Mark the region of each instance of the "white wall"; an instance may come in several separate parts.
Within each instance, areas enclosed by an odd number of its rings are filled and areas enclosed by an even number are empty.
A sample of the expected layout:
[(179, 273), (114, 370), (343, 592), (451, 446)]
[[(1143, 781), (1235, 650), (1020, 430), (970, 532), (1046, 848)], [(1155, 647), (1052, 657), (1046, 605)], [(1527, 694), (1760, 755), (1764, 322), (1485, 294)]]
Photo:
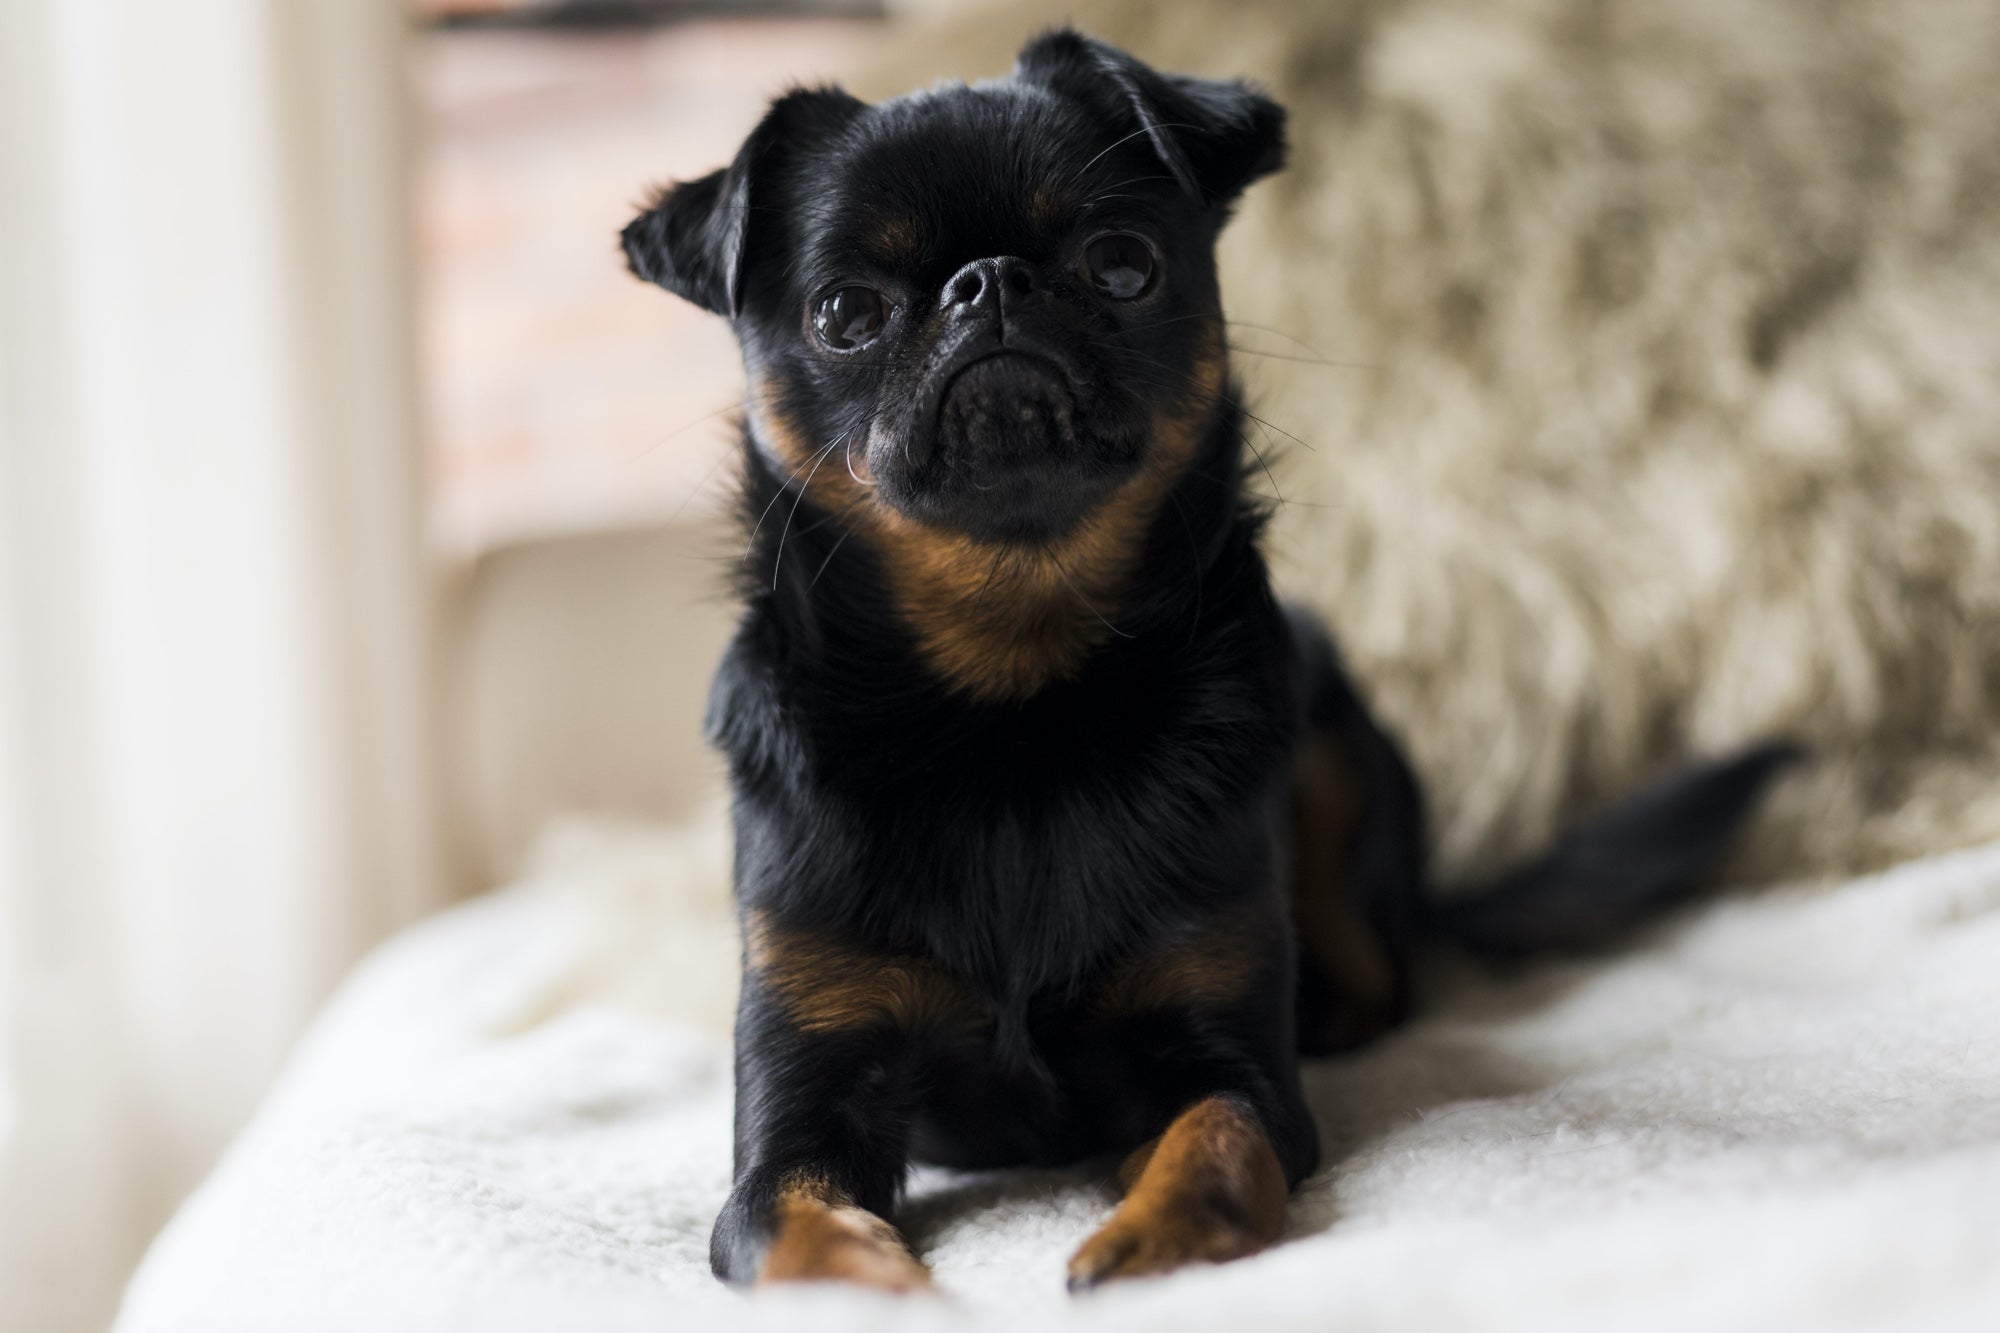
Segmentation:
[(412, 424), (402, 14), (389, 0), (11, 0), (0, 8), (0, 877), (0, 1324), (13, 1331), (99, 1327), (143, 1241), (247, 1112), (302, 1020), (356, 951), (436, 897), (430, 606), (418, 541), (419, 467)]

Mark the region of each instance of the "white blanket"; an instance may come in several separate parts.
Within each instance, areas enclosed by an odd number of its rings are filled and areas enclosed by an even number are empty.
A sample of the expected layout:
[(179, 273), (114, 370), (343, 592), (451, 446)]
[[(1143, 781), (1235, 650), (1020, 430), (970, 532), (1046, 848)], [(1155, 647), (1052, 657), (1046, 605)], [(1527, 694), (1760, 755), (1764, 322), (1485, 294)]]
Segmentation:
[(920, 1174), (903, 1220), (939, 1280), (940, 1298), (896, 1301), (828, 1287), (741, 1296), (708, 1276), (707, 1229), (728, 1188), (729, 1101), (727, 1049), (714, 1034), (653, 1018), (617, 974), (716, 987), (718, 906), (650, 915), (586, 857), (422, 926), (379, 951), (331, 1006), (254, 1125), (158, 1242), (129, 1293), (120, 1333), (421, 1333), (534, 1330), (1065, 1328), (1433, 1330), (2000, 1329), (2000, 845), (1834, 887), (1772, 892), (1702, 908), (1615, 960), (1539, 969), (1512, 979), (1448, 977), (1428, 1017), (1363, 1055), (1310, 1069), (1329, 1165), (1298, 1194), (1286, 1242), (1261, 1257), (1071, 1300), (1062, 1289), (1063, 1260), (1112, 1206), (1104, 1187), (1082, 1173)]

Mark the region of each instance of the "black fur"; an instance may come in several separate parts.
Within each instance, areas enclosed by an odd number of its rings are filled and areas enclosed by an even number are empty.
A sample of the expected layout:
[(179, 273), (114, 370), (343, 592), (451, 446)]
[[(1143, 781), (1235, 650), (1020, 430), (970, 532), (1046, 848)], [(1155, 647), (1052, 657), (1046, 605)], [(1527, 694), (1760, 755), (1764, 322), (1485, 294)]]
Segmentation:
[(1482, 890), (1427, 904), (1428, 931), (1487, 957), (1510, 957), (1600, 945), (1632, 925), (1681, 900), (1722, 855), (1739, 822), (1777, 772), (1803, 757), (1799, 747), (1779, 742), (1673, 774), (1577, 828), (1544, 857)]
[[(1231, 383), (1209, 398), (1189, 394), (1202, 331), (1219, 313), (1212, 243), (1238, 193), (1283, 159), (1283, 112), (1248, 86), (1162, 75), (1109, 48), (1060, 31), (1029, 46), (1010, 79), (864, 107), (838, 91), (798, 92), (778, 102), (727, 170), (668, 190), (622, 237), (633, 272), (734, 321), (753, 383), (766, 393), (744, 442), (745, 615), (711, 695), (709, 731), (731, 763), (740, 906), (753, 919), (866, 956), (929, 959), (976, 1000), (972, 1026), (877, 1023), (810, 1033), (760, 974), (746, 975), (737, 1030), (736, 1187), (714, 1233), (715, 1272), (738, 1282), (758, 1273), (782, 1182), (801, 1171), (887, 1217), (912, 1159), (972, 1166), (1060, 1162), (1133, 1148), (1202, 1095), (1232, 1093), (1256, 1112), (1293, 1186), (1317, 1166), (1317, 1136), (1299, 1086), (1297, 1013), (1331, 1003), (1324, 978), (1298, 973), (1289, 919), (1292, 766), (1304, 737), (1332, 738), (1360, 777), (1362, 813), (1340, 885), (1398, 968), (1396, 1008), (1407, 1006), (1407, 960), (1427, 932), (1506, 952), (1591, 939), (1686, 892), (1716, 856), (1776, 762), (1772, 753), (1691, 774), (1596, 825), (1487, 903), (1437, 908), (1424, 897), (1423, 804), (1405, 763), (1349, 683), (1323, 630), (1275, 601), (1258, 544), (1263, 514), (1243, 488), (1243, 422)], [(864, 469), (885, 514), (999, 546), (1033, 546), (1069, 530), (1148, 467), (1161, 413), (1200, 420), (1199, 447), (1160, 502), (1094, 651), (1027, 697), (985, 701), (939, 678), (897, 602), (890, 554), (850, 515), (823, 503), (781, 447), (774, 410), (814, 447), (848, 442), (822, 465)], [(1030, 441), (1030, 463), (984, 461), (937, 423), (959, 368), (1004, 354), (1022, 362), (1018, 392), (1061, 400), (1064, 425)], [(1246, 932), (1260, 958), (1234, 999), (1104, 1013), (1096, 1003), (1121, 965), (1223, 927)], [(1076, 286), (1078, 248), (1106, 227), (1140, 230), (1159, 248), (1165, 275), (1156, 293), (1114, 309)], [(865, 279), (898, 302), (878, 349), (840, 357), (815, 344), (809, 321), (820, 293)], [(1033, 268), (1012, 300), (952, 307), (949, 284), (996, 255)], [(1044, 185), (1078, 195), (1056, 218), (1028, 203)], [(895, 264), (868, 248), (893, 223), (909, 252)]]

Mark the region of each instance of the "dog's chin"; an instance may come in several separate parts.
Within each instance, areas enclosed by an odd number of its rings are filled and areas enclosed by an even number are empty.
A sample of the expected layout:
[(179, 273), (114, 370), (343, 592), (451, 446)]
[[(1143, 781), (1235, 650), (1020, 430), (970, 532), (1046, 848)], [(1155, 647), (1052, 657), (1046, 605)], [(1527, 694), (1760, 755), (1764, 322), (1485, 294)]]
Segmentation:
[(948, 478), (921, 491), (888, 497), (906, 516), (930, 527), (956, 532), (988, 544), (1030, 546), (1050, 544), (1079, 529), (1116, 484), (1079, 471), (1061, 478), (1016, 471), (979, 484), (962, 478)]
[(1005, 352), (980, 358), (946, 374), (918, 405), (907, 438), (884, 450), (881, 498), (912, 520), (994, 543), (1043, 545), (1074, 531), (1137, 467), (1137, 443), (1093, 428), (1065, 374), (1055, 363), (1036, 356)]

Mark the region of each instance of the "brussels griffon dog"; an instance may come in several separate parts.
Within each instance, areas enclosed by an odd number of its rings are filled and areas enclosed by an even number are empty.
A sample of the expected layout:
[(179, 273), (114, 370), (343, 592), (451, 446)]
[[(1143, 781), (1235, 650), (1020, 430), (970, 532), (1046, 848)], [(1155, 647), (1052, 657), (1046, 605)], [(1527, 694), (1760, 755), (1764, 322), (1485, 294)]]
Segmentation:
[(1028, 44), (1009, 77), (866, 104), (834, 88), (795, 90), (776, 101), (725, 170), (667, 188), (621, 235), (632, 272), (732, 321), (748, 374), (742, 496), (749, 538), (742, 622), (714, 684), (708, 728), (731, 764), (744, 970), (736, 1037), (735, 1178), (711, 1242), (715, 1273), (735, 1283), (832, 1278), (897, 1290), (925, 1287), (929, 1274), (891, 1221), (911, 1161), (979, 1168), (1117, 1156), (1124, 1201), (1068, 1263), (1072, 1288), (1251, 1254), (1280, 1236), (1288, 1196), (1319, 1160), (1298, 1060), (1361, 1042), (1406, 1014), (1412, 949), (1434, 937), (1501, 954), (1589, 942), (1683, 894), (1714, 861), (1785, 751), (1774, 746), (1678, 775), (1568, 836), (1548, 857), (1478, 897), (1426, 896), (1421, 796), (1394, 744), (1371, 719), (1320, 626), (1275, 600), (1258, 544), (1263, 513), (1244, 487), (1244, 417), (1227, 361), (1213, 246), (1235, 200), (1284, 158), (1284, 112), (1247, 84), (1167, 75), (1076, 33), (1058, 30)]

